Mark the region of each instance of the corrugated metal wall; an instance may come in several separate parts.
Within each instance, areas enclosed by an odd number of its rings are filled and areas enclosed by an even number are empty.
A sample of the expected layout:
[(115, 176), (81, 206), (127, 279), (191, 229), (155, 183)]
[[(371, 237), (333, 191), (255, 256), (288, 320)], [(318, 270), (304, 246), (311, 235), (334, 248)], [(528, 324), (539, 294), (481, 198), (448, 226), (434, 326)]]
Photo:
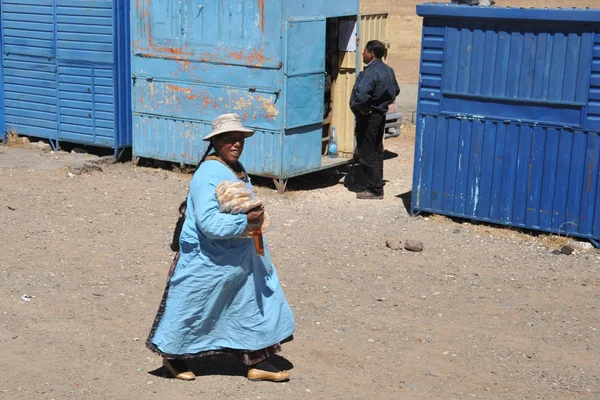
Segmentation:
[(193, 164), (197, 162), (204, 152), (208, 144), (201, 139), (210, 131), (212, 119), (225, 112), (237, 112), (245, 124), (258, 131), (248, 142), (243, 157), (246, 169), (251, 173), (271, 175), (281, 172), (282, 130), (284, 115), (282, 92), (283, 79), (281, 69), (282, 4), (279, 2), (267, 9), (262, 1), (232, 1), (205, 3), (200, 7), (175, 0), (131, 3), (133, 52), (132, 66), (133, 84), (133, 154), (138, 156)]
[(505, 122), (492, 122), (478, 119), (428, 115), (420, 117), (419, 126), (421, 133), (416, 144), (414, 209), (493, 222), (522, 227), (582, 236), (600, 237), (600, 213), (595, 213), (596, 209), (600, 210), (599, 160), (600, 154), (600, 137), (598, 133)]
[(597, 33), (594, 37), (593, 56), (591, 68), (589, 99), (587, 111), (587, 126), (591, 129), (595, 129), (600, 130), (600, 34)]
[[(212, 119), (225, 112), (237, 112), (246, 125), (256, 130), (256, 134), (248, 141), (242, 160), (250, 173), (284, 179), (322, 168), (323, 102), (314, 100), (324, 97), (325, 48), (326, 20), (329, 16), (357, 15), (358, 1), (336, 1), (324, 2), (316, 0), (265, 2), (261, 0), (229, 0), (195, 4), (188, 1), (166, 0), (132, 3), (133, 49), (133, 154), (137, 156), (192, 163), (197, 162), (206, 147), (201, 136), (210, 130)], [(347, 100), (341, 109), (348, 109)]]
[(6, 125), (21, 134), (47, 138), (54, 140), (121, 148), (131, 145), (131, 133), (122, 131), (129, 129), (129, 91), (122, 91), (122, 85), (129, 89), (129, 61), (128, 8), (124, 0), (99, 0), (87, 1), (65, 0), (2, 0), (2, 8), (4, 55), (4, 90), (6, 110)]
[[(0, 138), (5, 138), (6, 134), (4, 126), (4, 90), (2, 89), (4, 85), (3, 82), (4, 73), (3, 68), (4, 63), (3, 60), (3, 42), (0, 35)], [(2, 32), (2, 19), (0, 16), (0, 33)]]
[(52, 138), (56, 138), (58, 130), (57, 113), (57, 88), (54, 37), (54, 0), (40, 0), (23, 2), (2, 0), (2, 14), (3, 24), (2, 39), (4, 46), (4, 76), (5, 122), (7, 129), (14, 129), (21, 134)]
[[(470, 10), (470, 18), (465, 18), (458, 7), (446, 5), (416, 7), (424, 17), (413, 191), (412, 211), (427, 211), (515, 226), (595, 239), (600, 238), (600, 135), (598, 123), (600, 84), (600, 35), (589, 21), (573, 22), (580, 18), (600, 18), (599, 10), (586, 14), (563, 10), (564, 22), (556, 11), (536, 10), (486, 9)], [(477, 13), (485, 14), (487, 19), (476, 18)]]
[[(387, 31), (388, 15), (387, 13), (378, 13), (376, 14), (369, 14), (361, 15), (359, 34), (360, 38), (360, 42), (357, 47), (357, 51), (362, 53), (362, 51), (368, 41), (373, 40), (378, 40), (383, 42), (387, 45), (389, 44)], [(364, 65), (360, 62), (360, 71), (363, 71)], [(385, 62), (387, 55), (386, 54), (383, 59)]]
[(359, 58), (359, 69), (362, 70), (364, 66), (362, 62), (362, 50), (368, 41), (373, 40), (380, 40), (387, 43), (387, 20), (388, 14), (384, 13), (372, 14), (362, 15), (360, 19), (359, 36), (359, 42), (357, 45), (357, 52), (344, 52), (340, 56), (340, 71), (333, 89), (333, 100), (334, 98), (333, 110), (332, 125), (336, 127), (338, 134), (338, 151), (342, 156), (351, 157), (354, 152), (355, 139), (354, 135), (355, 117), (349, 107), (349, 101), (356, 78), (357, 53)]

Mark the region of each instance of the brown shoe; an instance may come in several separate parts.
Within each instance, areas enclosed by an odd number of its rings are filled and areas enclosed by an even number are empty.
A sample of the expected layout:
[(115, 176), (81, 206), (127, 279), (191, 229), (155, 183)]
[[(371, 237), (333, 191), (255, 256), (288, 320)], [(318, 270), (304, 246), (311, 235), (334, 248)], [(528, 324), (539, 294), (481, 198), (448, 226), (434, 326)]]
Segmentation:
[(165, 358), (163, 358), (163, 366), (171, 373), (174, 378), (186, 381), (191, 381), (195, 380), (196, 377), (194, 373), (188, 369), (189, 370), (179, 370), (175, 369), (169, 360)]
[(365, 199), (382, 200), (384, 197), (382, 193), (382, 195), (378, 195), (373, 193), (369, 191), (358, 192), (356, 198), (359, 199)]
[(289, 379), (291, 374), (287, 371), (271, 372), (254, 368), (250, 368), (248, 372), (247, 378), (251, 381), (266, 381), (279, 382), (284, 381)]

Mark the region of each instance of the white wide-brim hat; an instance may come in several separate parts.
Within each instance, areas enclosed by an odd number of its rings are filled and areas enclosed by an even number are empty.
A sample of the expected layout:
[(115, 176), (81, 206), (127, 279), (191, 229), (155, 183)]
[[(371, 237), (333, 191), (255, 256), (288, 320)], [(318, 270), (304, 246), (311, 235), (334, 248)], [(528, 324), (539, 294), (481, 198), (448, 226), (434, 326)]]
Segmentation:
[(239, 115), (234, 113), (226, 113), (228, 114), (223, 114), (215, 118), (212, 122), (212, 131), (208, 135), (203, 138), (204, 141), (207, 141), (216, 136), (223, 133), (232, 132), (240, 132), (244, 134), (246, 139), (254, 134), (254, 130), (244, 127), (242, 123)]

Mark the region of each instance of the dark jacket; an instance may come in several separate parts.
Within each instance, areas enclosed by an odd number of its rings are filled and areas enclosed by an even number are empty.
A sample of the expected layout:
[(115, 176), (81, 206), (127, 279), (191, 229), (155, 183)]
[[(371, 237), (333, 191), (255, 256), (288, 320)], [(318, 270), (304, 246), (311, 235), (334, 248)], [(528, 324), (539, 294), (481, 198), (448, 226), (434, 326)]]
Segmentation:
[(362, 111), (369, 110), (382, 113), (386, 113), (389, 105), (394, 102), (400, 91), (393, 69), (385, 64), (381, 59), (374, 59), (358, 76), (351, 95), (350, 104), (351, 110), (356, 114)]

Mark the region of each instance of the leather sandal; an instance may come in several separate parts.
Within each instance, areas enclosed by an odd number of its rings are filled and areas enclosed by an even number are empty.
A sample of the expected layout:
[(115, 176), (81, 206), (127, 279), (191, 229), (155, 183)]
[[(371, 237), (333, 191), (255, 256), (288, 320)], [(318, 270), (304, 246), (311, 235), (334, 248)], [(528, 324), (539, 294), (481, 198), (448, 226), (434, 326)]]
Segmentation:
[(191, 381), (195, 380), (196, 376), (195, 375), (192, 371), (188, 370), (184, 371), (179, 371), (173, 367), (173, 366), (168, 359), (164, 358), (163, 359), (163, 366), (171, 373), (174, 378), (186, 381)]
[(279, 382), (284, 381), (289, 379), (291, 374), (287, 371), (271, 372), (255, 368), (251, 368), (248, 371), (247, 379), (251, 381), (266, 381)]

